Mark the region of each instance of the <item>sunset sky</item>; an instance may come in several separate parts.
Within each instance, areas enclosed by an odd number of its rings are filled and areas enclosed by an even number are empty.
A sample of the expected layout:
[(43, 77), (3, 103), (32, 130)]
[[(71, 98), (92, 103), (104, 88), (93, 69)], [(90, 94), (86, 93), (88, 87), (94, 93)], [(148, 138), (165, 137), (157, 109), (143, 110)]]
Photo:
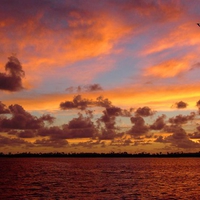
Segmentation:
[(200, 27), (196, 24), (200, 22), (200, 1), (194, 0), (80, 0), (19, 0), (0, 0), (0, 122), (0, 152), (67, 152), (127, 152), (131, 153), (140, 152), (195, 152), (200, 150), (200, 58)]

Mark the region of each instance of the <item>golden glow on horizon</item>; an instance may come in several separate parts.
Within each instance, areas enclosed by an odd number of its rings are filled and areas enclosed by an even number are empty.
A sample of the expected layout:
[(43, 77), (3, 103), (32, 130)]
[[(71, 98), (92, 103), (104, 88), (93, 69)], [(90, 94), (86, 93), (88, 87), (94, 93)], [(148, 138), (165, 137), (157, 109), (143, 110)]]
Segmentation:
[[(173, 110), (172, 105), (179, 101), (185, 101), (189, 104), (187, 108), (189, 109), (193, 109), (197, 110), (196, 103), (200, 98), (200, 92), (199, 85), (197, 82), (196, 84), (175, 86), (154, 86), (143, 88), (135, 87), (127, 87), (110, 90), (97, 91), (92, 93), (88, 93), (84, 92), (79, 94), (84, 98), (91, 99), (95, 100), (97, 97), (102, 96), (109, 99), (113, 105), (128, 108), (135, 108), (143, 106), (147, 106), (151, 107), (156, 110)], [(60, 102), (68, 101), (72, 101), (73, 97), (77, 95), (77, 93), (72, 94), (62, 93), (54, 93), (56, 94), (39, 95), (28, 98), (24, 98), (10, 99), (3, 101), (8, 107), (8, 105), (16, 103), (20, 105), (23, 105), (25, 109), (30, 110), (55, 110), (59, 109)]]

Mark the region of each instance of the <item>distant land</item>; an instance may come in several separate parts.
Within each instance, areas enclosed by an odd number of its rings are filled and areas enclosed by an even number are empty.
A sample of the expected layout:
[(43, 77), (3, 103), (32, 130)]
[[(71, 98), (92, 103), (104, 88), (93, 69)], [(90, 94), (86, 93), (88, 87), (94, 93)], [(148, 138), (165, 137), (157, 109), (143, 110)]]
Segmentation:
[(46, 153), (32, 153), (28, 152), (20, 153), (14, 153), (16, 154), (9, 153), (7, 154), (0, 152), (0, 158), (5, 157), (11, 158), (16, 157), (39, 157), (74, 157), (78, 158), (85, 157), (95, 157), (107, 157), (112, 158), (110, 157), (118, 158), (116, 157), (128, 158), (133, 157), (137, 158), (144, 157), (158, 157), (162, 158), (169, 157), (173, 158), (174, 157), (200, 157), (200, 150), (199, 152), (187, 153), (181, 152), (165, 153), (159, 152), (161, 153), (152, 153), (152, 154), (144, 152), (132, 154), (126, 152), (118, 153), (113, 152), (109, 153), (68, 153), (60, 152), (52, 153), (54, 152)]

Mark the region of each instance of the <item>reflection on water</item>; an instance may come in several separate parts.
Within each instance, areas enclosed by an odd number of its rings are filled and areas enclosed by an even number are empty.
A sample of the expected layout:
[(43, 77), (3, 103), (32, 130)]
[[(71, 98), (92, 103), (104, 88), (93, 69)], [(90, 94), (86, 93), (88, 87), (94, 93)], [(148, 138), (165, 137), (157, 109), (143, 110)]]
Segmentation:
[(0, 158), (0, 199), (9, 199), (14, 200), (29, 199), (27, 200), (36, 199), (81, 199), (93, 200), (116, 199), (167, 199), (189, 199), (196, 200), (200, 199), (200, 158)]

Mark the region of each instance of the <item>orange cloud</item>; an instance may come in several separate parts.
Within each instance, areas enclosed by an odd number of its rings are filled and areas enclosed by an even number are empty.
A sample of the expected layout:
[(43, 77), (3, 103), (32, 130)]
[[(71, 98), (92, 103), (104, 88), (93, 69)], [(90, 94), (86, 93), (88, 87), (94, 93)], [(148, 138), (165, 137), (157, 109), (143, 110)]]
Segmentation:
[(155, 38), (149, 46), (147, 46), (146, 50), (143, 50), (142, 54), (145, 55), (163, 51), (167, 49), (174, 48), (182, 47), (185, 46), (198, 45), (200, 42), (199, 32), (199, 28), (194, 21), (195, 20), (192, 20), (188, 22), (181, 22), (180, 20), (180, 24), (170, 29), (170, 31), (162, 35), (159, 35), (159, 38)]
[[(25, 71), (27, 71), (27, 76), (30, 80), (36, 76), (34, 72), (38, 69), (46, 71), (52, 68), (64, 67), (68, 66), (73, 62), (95, 57), (109, 54), (113, 49), (115, 43), (122, 37), (131, 31), (132, 28), (123, 23), (117, 16), (114, 18), (100, 10), (98, 15), (89, 13), (84, 15), (79, 11), (69, 13), (67, 17), (63, 17), (67, 24), (67, 29), (63, 29), (59, 23), (54, 31), (54, 27), (49, 28), (41, 24), (44, 13), (40, 12), (36, 15), (25, 20), (20, 24), (16, 24), (12, 17), (6, 23), (6, 29), (0, 33), (2, 47), (8, 55), (13, 52), (15, 52), (24, 65)], [(12, 38), (9, 36), (9, 31), (15, 32)], [(101, 71), (108, 70), (101, 68)]]
[[(71, 63), (85, 59), (104, 56), (112, 53), (116, 53), (120, 50), (114, 48), (117, 43), (123, 38), (128, 35), (135, 35), (138, 30), (142, 31), (146, 30), (141, 22), (147, 17), (151, 22), (170, 21), (180, 16), (182, 12), (179, 4), (172, 1), (170, 3), (158, 2), (146, 3), (130, 2), (117, 3), (108, 1), (104, 3), (104, 7), (100, 4), (76, 6), (69, 2), (63, 3), (61, 10), (52, 9), (46, 6), (44, 2), (40, 2), (34, 3), (34, 6), (30, 5), (26, 5), (27, 12), (11, 13), (12, 3), (6, 13), (6, 9), (2, 10), (1, 14), (6, 16), (0, 25), (4, 29), (0, 32), (1, 42), (1, 46), (4, 56), (13, 53), (17, 53), (17, 57), (21, 60), (24, 67), (27, 72), (26, 76), (32, 86), (35, 79), (40, 76), (36, 70), (48, 71), (53, 68), (68, 67)], [(101, 73), (114, 67), (110, 65), (105, 68), (101, 68)], [(94, 66), (93, 71), (97, 70), (96, 74), (99, 73), (98, 65)], [(21, 11), (22, 8), (15, 5), (14, 9)], [(108, 9), (115, 7), (116, 11)], [(29, 11), (35, 13), (30, 15)], [(92, 78), (94, 71), (89, 78)], [(62, 5), (57, 4), (58, 8)], [(73, 78), (74, 73), (70, 75)], [(39, 9), (35, 9), (38, 5)], [(136, 17), (133, 13), (137, 13)], [(57, 3), (52, 2), (53, 5)]]
[(184, 59), (178, 60), (173, 59), (165, 61), (157, 65), (155, 65), (151, 67), (147, 68), (144, 75), (147, 76), (154, 76), (164, 78), (173, 77), (181, 73), (182, 72), (189, 70), (191, 67), (188, 60), (186, 58)]

